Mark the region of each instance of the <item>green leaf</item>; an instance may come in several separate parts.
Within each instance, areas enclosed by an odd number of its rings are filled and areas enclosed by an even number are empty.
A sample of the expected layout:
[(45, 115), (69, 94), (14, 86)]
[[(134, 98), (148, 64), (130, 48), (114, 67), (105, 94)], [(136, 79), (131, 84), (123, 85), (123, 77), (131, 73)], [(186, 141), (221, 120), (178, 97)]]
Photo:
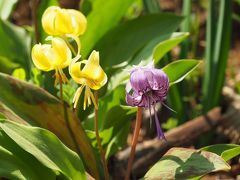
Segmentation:
[(56, 179), (56, 175), (53, 171), (46, 167), (41, 164), (37, 159), (27, 152), (22, 149), (10, 138), (1, 130), (0, 131), (0, 162), (1, 160), (0, 167), (0, 177), (3, 177), (11, 179), (26, 179), (39, 180), (43, 179), (54, 180)]
[[(128, 66), (127, 67), (126, 66), (124, 72), (122, 69), (116, 73), (110, 78), (108, 86), (108, 91), (112, 90), (121, 84), (125, 83), (125, 82), (129, 77), (129, 73), (126, 73), (128, 69), (129, 71), (132, 69), (132, 65), (144, 65), (142, 66), (149, 64), (154, 58), (153, 59), (154, 54), (158, 54), (159, 55), (159, 59), (155, 59), (154, 63), (156, 64), (162, 58), (161, 56), (165, 55), (168, 51), (182, 41), (187, 37), (188, 33), (173, 33), (171, 34), (165, 34), (164, 36), (160, 36), (156, 38), (155, 38), (148, 43), (135, 55), (134, 56), (132, 60), (128, 62)], [(161, 51), (161, 47), (162, 49), (164, 51)]]
[(4, 117), (0, 117), (1, 118), (5, 119), (4, 118), (10, 119), (16, 122), (22, 123), (23, 124), (27, 124), (26, 121), (25, 121), (17, 115), (10, 109), (0, 101), (0, 112), (3, 116)]
[(4, 43), (0, 43), (0, 57), (3, 57), (12, 63), (20, 65), (27, 73), (27, 78), (31, 77), (30, 76), (29, 71), (30, 73), (30, 67), (31, 61), (30, 54), (31, 42), (31, 38), (29, 34), (22, 28), (14, 25), (6, 21), (0, 19), (0, 36), (1, 42), (5, 42)]
[(0, 72), (11, 74), (14, 69), (19, 67), (20, 65), (16, 63), (11, 61), (11, 60), (6, 57), (2, 56), (0, 56)]
[[(130, 123), (129, 119), (135, 114), (136, 110), (136, 108), (121, 106), (119, 105), (125, 103), (125, 87), (123, 86), (118, 86), (112, 93), (108, 94), (105, 96), (99, 99), (99, 119), (102, 119), (99, 123), (99, 128), (101, 132), (101, 135), (104, 131), (108, 135), (102, 139), (104, 140), (106, 145), (104, 147), (106, 150), (106, 158), (108, 158), (115, 153), (121, 149), (126, 143), (127, 138), (130, 128)], [(93, 119), (87, 119), (88, 124), (87, 128), (93, 130), (94, 126), (93, 125)], [(93, 141), (94, 143), (94, 137), (93, 139), (92, 137)], [(106, 130), (110, 130), (108, 131), (106, 132)]]
[(178, 33), (180, 32), (174, 32), (176, 33), (165, 34), (164, 36), (160, 36), (155, 38), (148, 43), (135, 55), (133, 59), (130, 63), (135, 65), (139, 63), (143, 60), (147, 62), (144, 64), (148, 64), (150, 61), (154, 60), (155, 65), (156, 64), (162, 59), (165, 54), (188, 37), (189, 33), (184, 32)]
[(81, 50), (81, 54), (85, 57), (88, 55), (98, 41), (105, 33), (118, 24), (122, 17), (126, 12), (129, 7), (134, 1), (135, 0), (107, 0), (109, 1), (101, 0), (95, 0), (91, 2), (91, 12), (88, 14), (87, 19), (88, 23), (87, 27), (87, 31), (85, 33), (81, 38), (81, 40), (83, 47)]
[[(105, 129), (99, 132), (99, 135), (101, 140), (101, 144), (103, 147), (109, 143), (107, 142), (109, 142), (112, 135), (112, 132), (113, 128), (108, 128), (110, 129)], [(93, 147), (98, 148), (97, 144), (96, 135), (95, 131), (87, 130), (86, 131), (86, 132), (88, 136), (91, 140)]]
[(104, 124), (105, 122), (104, 128), (111, 128), (112, 126), (113, 130), (112, 136), (111, 138), (106, 149), (106, 158), (108, 158), (117, 152), (122, 149), (122, 147), (126, 145), (127, 139), (130, 129), (130, 117), (132, 117), (136, 111), (136, 109), (125, 109), (124, 107), (120, 106), (121, 107), (114, 106), (114, 107), (110, 109), (107, 115)]
[(158, 3), (161, 3), (157, 0), (143, 0), (144, 6), (145, 11), (148, 13), (157, 13), (161, 11), (160, 4)]
[[(69, 121), (69, 125), (71, 128), (75, 137), (75, 141), (71, 138), (71, 134), (69, 133), (68, 126), (64, 118), (64, 113), (62, 103), (56, 98), (41, 88), (38, 87), (31, 84), (14, 78), (8, 75), (0, 73), (0, 104), (3, 104), (9, 109), (22, 119), (23, 119), (33, 126), (39, 126), (48, 129), (54, 133), (70, 148), (74, 150), (80, 154), (82, 159), (84, 162), (89, 173), (96, 178), (100, 177), (101, 168), (99, 160), (94, 153), (93, 149), (86, 134), (79, 121), (73, 113), (69, 107), (67, 111)], [(3, 109), (3, 112), (0, 107), (0, 112), (6, 114), (10, 112)], [(77, 143), (80, 148), (75, 147)]]
[(112, 30), (107, 33), (97, 44), (95, 48), (100, 51), (100, 55), (102, 60), (101, 63), (104, 67), (111, 67), (112, 65), (116, 65), (128, 60), (132, 58), (134, 54), (142, 48), (150, 41), (157, 37), (161, 36), (165, 36), (170, 34), (176, 30), (178, 26), (182, 19), (182, 18), (177, 16), (173, 14), (161, 13), (163, 14), (154, 14), (143, 16), (127, 22), (118, 26)]
[(112, 94), (109, 94), (101, 99), (100, 101), (99, 108), (99, 118), (101, 117), (102, 120), (101, 129), (107, 129), (112, 128), (112, 135), (110, 139), (109, 140), (108, 145), (106, 149), (106, 157), (108, 158), (115, 153), (121, 149), (126, 143), (127, 138), (130, 128), (130, 123), (129, 119), (135, 114), (136, 110), (136, 108), (125, 108), (124, 106), (120, 106), (120, 104), (125, 104), (125, 87), (123, 86), (119, 86), (114, 90)]
[(231, 38), (232, 30), (231, 32), (232, 24), (232, 1), (220, 1), (218, 6), (215, 5), (217, 4), (215, 0), (209, 0), (208, 3), (207, 31), (206, 48), (205, 68), (204, 79), (202, 88), (203, 100), (203, 110), (205, 114), (209, 110), (218, 105), (222, 97), (222, 88), (224, 84), (225, 77), (225, 73), (227, 66), (228, 55), (231, 43)]
[(174, 128), (178, 126), (178, 119), (172, 117), (170, 118), (164, 123), (162, 123), (162, 127), (167, 130), (173, 129)]
[[(159, 36), (155, 38), (149, 42), (140, 50), (136, 53), (132, 59), (129, 64), (134, 65), (136, 65), (140, 63), (144, 62), (144, 66), (145, 65), (149, 63), (153, 60), (154, 60), (153, 58), (154, 49), (156, 48), (158, 44), (167, 40), (176, 33), (169, 33), (171, 34), (166, 34), (162, 36)], [(157, 62), (155, 59), (155, 61), (154, 61), (156, 65)]]
[(7, 20), (9, 17), (12, 11), (12, 10), (17, 2), (19, 1), (17, 0), (1, 0), (0, 3), (0, 19)]
[(162, 70), (166, 73), (169, 78), (170, 84), (171, 85), (175, 84), (181, 81), (192, 71), (199, 65), (201, 61), (197, 60), (189, 59), (185, 59), (181, 60), (178, 60), (171, 63), (165, 66)]
[(162, 59), (165, 54), (173, 48), (184, 40), (189, 36), (189, 33), (187, 32), (182, 32), (178, 33), (175, 33), (168, 39), (159, 43), (155, 48), (153, 54), (153, 58), (155, 61), (156, 64), (160, 59)]
[(55, 171), (61, 172), (63, 174), (69, 179), (85, 179), (85, 173), (83, 165), (81, 160), (78, 155), (69, 149), (52, 133), (44, 129), (31, 127), (22, 125), (8, 121), (1, 121), (0, 124), (1, 129), (16, 143), (24, 150), (33, 155), (37, 159), (45, 166)]
[(239, 155), (240, 153), (240, 145), (232, 144), (218, 144), (216, 145), (212, 145), (201, 148), (201, 150), (203, 150), (215, 153), (222, 157), (225, 161), (227, 161)]
[(148, 171), (144, 177), (144, 179), (148, 180), (155, 179), (187, 179), (206, 174), (212, 172), (218, 171), (225, 170), (225, 171), (230, 170), (231, 167), (219, 156), (213, 153), (205, 151), (202, 151), (184, 148), (171, 148), (152, 168)]

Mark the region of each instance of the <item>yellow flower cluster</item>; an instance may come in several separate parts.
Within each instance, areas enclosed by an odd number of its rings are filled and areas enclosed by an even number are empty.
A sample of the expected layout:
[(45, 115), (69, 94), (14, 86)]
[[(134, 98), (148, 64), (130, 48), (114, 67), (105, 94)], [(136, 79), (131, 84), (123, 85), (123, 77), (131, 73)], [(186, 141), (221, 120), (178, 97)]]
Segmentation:
[[(98, 107), (91, 89), (95, 90), (99, 89), (106, 84), (107, 80), (107, 76), (101, 67), (99, 63), (99, 52), (94, 50), (89, 56), (88, 60), (83, 60), (79, 61), (80, 55), (80, 43), (79, 36), (83, 34), (86, 30), (87, 24), (87, 20), (85, 16), (80, 12), (76, 10), (70, 9), (62, 9), (56, 6), (52, 6), (46, 9), (42, 17), (42, 25), (45, 32), (49, 35), (45, 40), (52, 42), (48, 44), (36, 44), (32, 49), (32, 56), (33, 62), (37, 68), (44, 71), (48, 71), (55, 70), (55, 86), (59, 83), (67, 83), (68, 80), (63, 72), (63, 68), (69, 67), (69, 73), (72, 78), (76, 82), (81, 85), (77, 90), (73, 99), (74, 107), (75, 108), (82, 91), (85, 87), (84, 105), (84, 109), (86, 109), (86, 105), (90, 105), (92, 101), (96, 109)], [(72, 56), (72, 52), (69, 46), (68, 38), (72, 38), (76, 42), (78, 47), (77, 54), (73, 59)]]

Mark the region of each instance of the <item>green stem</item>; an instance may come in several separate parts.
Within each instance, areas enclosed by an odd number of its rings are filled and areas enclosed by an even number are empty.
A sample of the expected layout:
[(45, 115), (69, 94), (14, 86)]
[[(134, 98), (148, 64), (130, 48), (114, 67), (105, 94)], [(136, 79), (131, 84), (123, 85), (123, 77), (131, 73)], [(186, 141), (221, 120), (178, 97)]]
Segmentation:
[(132, 168), (134, 158), (135, 154), (136, 146), (138, 141), (139, 133), (141, 128), (142, 116), (142, 107), (138, 107), (136, 119), (136, 122), (134, 132), (131, 148), (130, 156), (128, 162), (127, 170), (125, 178), (125, 180), (129, 180)]
[(77, 56), (77, 53), (72, 45), (69, 43), (67, 38), (65, 37), (63, 38), (70, 49), (71, 51), (74, 55), (75, 56)]
[[(101, 158), (104, 168), (105, 179), (108, 180), (109, 180), (109, 176), (107, 164), (105, 157), (105, 154), (102, 148), (101, 144), (101, 140), (99, 134), (98, 119), (98, 109), (94, 108), (95, 116), (95, 131), (96, 137), (98, 148), (100, 152)], [(96, 90), (94, 93), (96, 104), (98, 104), (98, 95)]]

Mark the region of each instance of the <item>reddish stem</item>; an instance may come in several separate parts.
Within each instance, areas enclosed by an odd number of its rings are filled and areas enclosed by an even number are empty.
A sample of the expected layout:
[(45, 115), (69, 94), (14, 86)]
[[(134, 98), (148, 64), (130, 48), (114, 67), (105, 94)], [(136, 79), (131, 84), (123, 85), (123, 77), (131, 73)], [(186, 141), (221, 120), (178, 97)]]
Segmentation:
[(132, 168), (134, 158), (135, 154), (136, 147), (138, 140), (139, 133), (141, 128), (142, 116), (142, 108), (140, 107), (138, 107), (136, 119), (135, 130), (134, 128), (134, 133), (132, 141), (131, 148), (130, 156), (128, 161), (127, 172), (125, 178), (125, 180), (129, 180)]

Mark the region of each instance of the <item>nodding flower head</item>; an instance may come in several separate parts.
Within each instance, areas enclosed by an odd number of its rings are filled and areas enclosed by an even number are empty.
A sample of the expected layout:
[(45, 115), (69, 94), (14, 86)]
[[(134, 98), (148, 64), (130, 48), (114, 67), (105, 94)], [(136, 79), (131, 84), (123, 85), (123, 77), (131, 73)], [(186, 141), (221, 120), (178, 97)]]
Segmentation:
[(55, 77), (56, 75), (55, 85), (56, 85), (60, 82), (60, 78), (65, 84), (67, 81), (67, 79), (65, 75), (62, 70), (63, 68), (67, 67), (70, 63), (72, 59), (72, 56), (71, 51), (63, 39), (56, 37), (48, 39), (51, 40), (51, 44), (37, 44), (33, 46), (32, 51), (32, 57), (34, 65), (39, 69), (44, 71), (48, 71), (55, 70)]
[(151, 112), (151, 108), (153, 107), (155, 119), (156, 126), (157, 130), (158, 138), (162, 138), (165, 139), (164, 133), (163, 132), (160, 126), (159, 122), (155, 108), (156, 103), (160, 102), (161, 104), (165, 100), (168, 92), (169, 86), (169, 79), (165, 73), (162, 70), (154, 68), (152, 64), (147, 66), (141, 67), (134, 67), (130, 74), (130, 79), (126, 87), (126, 101), (128, 105), (148, 108), (150, 113), (150, 118), (152, 114)]
[(44, 31), (50, 35), (55, 35), (60, 36), (68, 34), (68, 35), (72, 35), (77, 36), (81, 35), (85, 32), (87, 24), (87, 20), (85, 16), (80, 12), (76, 10), (72, 9), (61, 9), (60, 7), (54, 6), (50, 6), (50, 7), (46, 9), (42, 17), (42, 23)]
[[(98, 108), (98, 106), (93, 95), (93, 94), (90, 89), (97, 90), (99, 89), (106, 84), (107, 80), (107, 76), (103, 69), (101, 67), (99, 63), (99, 52), (98, 52), (94, 50), (90, 55), (88, 59), (89, 60), (83, 60), (77, 63), (77, 59), (72, 61), (69, 67), (69, 72), (74, 81), (81, 85), (76, 92), (74, 98), (73, 97), (74, 108), (76, 108), (78, 101), (79, 98), (82, 92), (84, 87), (85, 87), (84, 106), (83, 105), (84, 110), (86, 109), (86, 105), (91, 105), (91, 99), (96, 109)], [(81, 66), (84, 65), (83, 67)]]

